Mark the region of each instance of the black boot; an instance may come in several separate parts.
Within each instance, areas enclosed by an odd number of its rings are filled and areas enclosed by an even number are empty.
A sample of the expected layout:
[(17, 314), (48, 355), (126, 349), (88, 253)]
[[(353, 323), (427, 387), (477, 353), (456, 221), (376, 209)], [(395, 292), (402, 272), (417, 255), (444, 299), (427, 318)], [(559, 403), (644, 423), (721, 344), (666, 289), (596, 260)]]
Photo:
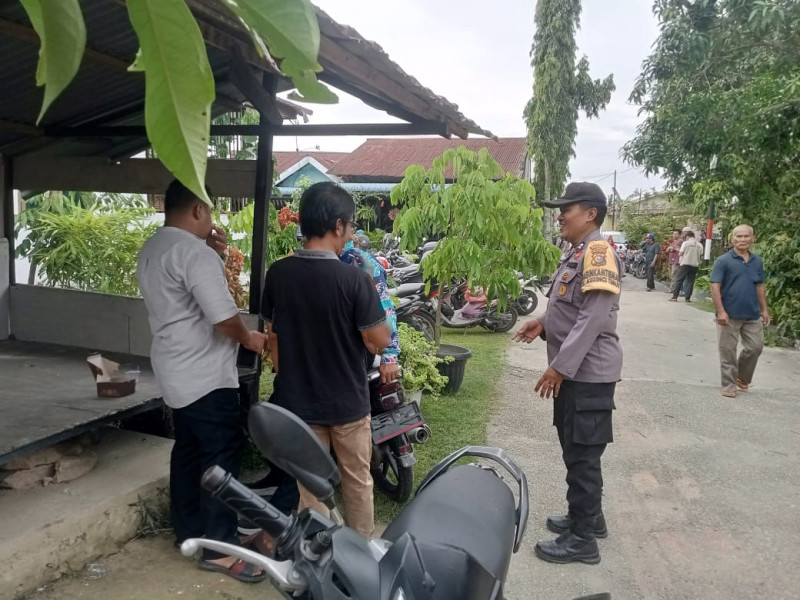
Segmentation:
[(541, 559), (548, 562), (560, 564), (575, 562), (582, 562), (588, 564), (597, 564), (601, 561), (596, 538), (589, 539), (581, 537), (570, 531), (563, 533), (555, 540), (540, 542), (536, 544), (534, 550), (536, 555)]
[[(552, 532), (560, 534), (570, 530), (572, 526), (572, 519), (570, 515), (564, 515), (562, 516), (552, 516), (547, 518), (546, 523), (547, 528)], [(594, 535), (598, 538), (605, 538), (609, 535), (603, 513), (602, 512), (597, 516), (594, 528)]]

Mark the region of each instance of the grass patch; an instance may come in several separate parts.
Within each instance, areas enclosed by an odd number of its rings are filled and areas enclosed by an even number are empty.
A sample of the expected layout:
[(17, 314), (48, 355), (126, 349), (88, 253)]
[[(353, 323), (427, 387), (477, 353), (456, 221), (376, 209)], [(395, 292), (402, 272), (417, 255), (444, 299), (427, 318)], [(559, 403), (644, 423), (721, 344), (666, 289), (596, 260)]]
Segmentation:
[(706, 298), (708, 299), (697, 300), (690, 303), (693, 307), (699, 310), (710, 313), (715, 313), (715, 307), (713, 302), (710, 298)]
[[(432, 432), (431, 439), (425, 444), (413, 447), (418, 461), (414, 468), (415, 488), (433, 465), (452, 452), (466, 445), (482, 445), (486, 444), (487, 428), (492, 403), (496, 393), (496, 384), (504, 368), (506, 351), (510, 338), (507, 334), (490, 333), (480, 329), (442, 331), (442, 343), (457, 345), (469, 348), (474, 356), (468, 361), (462, 386), (457, 395), (436, 397), (424, 396), (421, 406), (424, 417)], [(375, 494), (375, 517), (377, 522), (389, 523), (399, 512), (403, 506), (388, 499), (376, 487)], [(264, 373), (261, 378), (259, 397), (266, 401), (272, 392), (274, 374)]]
[[(421, 406), (424, 417), (432, 432), (431, 439), (424, 445), (415, 445), (414, 450), (418, 461), (414, 468), (415, 487), (435, 464), (452, 452), (466, 445), (482, 445), (486, 444), (487, 428), (491, 407), (496, 391), (496, 383), (502, 373), (505, 361), (505, 352), (510, 339), (508, 335), (488, 333), (481, 329), (443, 331), (442, 342), (469, 348), (474, 356), (468, 361), (462, 386), (456, 395), (436, 397), (424, 396)], [(397, 514), (403, 506), (388, 499), (376, 487), (375, 494), (375, 517), (377, 522), (389, 523)]]

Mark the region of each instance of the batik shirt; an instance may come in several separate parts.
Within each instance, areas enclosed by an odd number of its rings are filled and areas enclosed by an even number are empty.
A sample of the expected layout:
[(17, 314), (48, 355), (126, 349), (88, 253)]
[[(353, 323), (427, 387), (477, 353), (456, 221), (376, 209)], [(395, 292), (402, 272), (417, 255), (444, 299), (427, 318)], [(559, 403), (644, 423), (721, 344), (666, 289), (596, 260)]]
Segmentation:
[(385, 270), (375, 258), (370, 253), (355, 247), (352, 242), (348, 242), (343, 252), (340, 256), (340, 260), (347, 264), (354, 264), (372, 276), (382, 307), (386, 315), (386, 323), (390, 330), (391, 338), (388, 346), (380, 358), (381, 364), (390, 363), (397, 363), (400, 350), (397, 328), (397, 320), (394, 305), (388, 292), (387, 275)]

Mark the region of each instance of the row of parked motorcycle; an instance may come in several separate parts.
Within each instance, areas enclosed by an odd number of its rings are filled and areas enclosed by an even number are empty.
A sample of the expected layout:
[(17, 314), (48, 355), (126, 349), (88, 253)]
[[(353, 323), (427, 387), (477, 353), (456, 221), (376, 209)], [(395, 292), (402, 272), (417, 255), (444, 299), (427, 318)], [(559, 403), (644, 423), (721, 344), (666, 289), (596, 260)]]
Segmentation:
[(491, 302), (479, 310), (466, 313), (461, 312), (467, 304), (468, 282), (462, 279), (450, 282), (445, 293), (441, 293), (441, 287), (435, 282), (427, 290), (422, 269), (422, 263), (426, 255), (436, 247), (437, 242), (428, 242), (418, 250), (419, 262), (413, 263), (399, 252), (396, 238), (384, 239), (383, 248), (374, 255), (385, 259), (388, 272), (396, 287), (389, 291), (400, 300), (396, 310), (398, 322), (402, 322), (423, 333), (428, 340), (433, 340), (437, 304), (441, 301), (442, 327), (459, 329), (481, 327), (491, 332), (508, 332), (514, 327), (520, 315), (530, 315), (538, 306), (537, 291), (545, 292), (543, 284), (537, 277), (527, 277), (517, 271), (521, 293), (515, 298), (511, 298), (504, 308), (498, 310), (496, 302)]

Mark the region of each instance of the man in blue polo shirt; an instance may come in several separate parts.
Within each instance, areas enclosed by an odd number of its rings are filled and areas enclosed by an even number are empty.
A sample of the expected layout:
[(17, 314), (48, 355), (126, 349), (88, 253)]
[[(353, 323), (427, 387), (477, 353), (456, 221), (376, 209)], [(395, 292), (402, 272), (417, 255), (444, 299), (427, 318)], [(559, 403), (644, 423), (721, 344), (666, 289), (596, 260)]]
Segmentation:
[[(763, 347), (763, 328), (770, 323), (764, 283), (765, 279), (762, 259), (749, 251), (755, 240), (753, 229), (748, 225), (738, 225), (732, 233), (733, 248), (715, 261), (710, 278), (712, 295), (716, 310), (722, 386), (722, 396), (736, 397), (737, 389), (747, 392)], [(740, 336), (742, 341), (742, 350), (737, 359), (737, 347)]]

